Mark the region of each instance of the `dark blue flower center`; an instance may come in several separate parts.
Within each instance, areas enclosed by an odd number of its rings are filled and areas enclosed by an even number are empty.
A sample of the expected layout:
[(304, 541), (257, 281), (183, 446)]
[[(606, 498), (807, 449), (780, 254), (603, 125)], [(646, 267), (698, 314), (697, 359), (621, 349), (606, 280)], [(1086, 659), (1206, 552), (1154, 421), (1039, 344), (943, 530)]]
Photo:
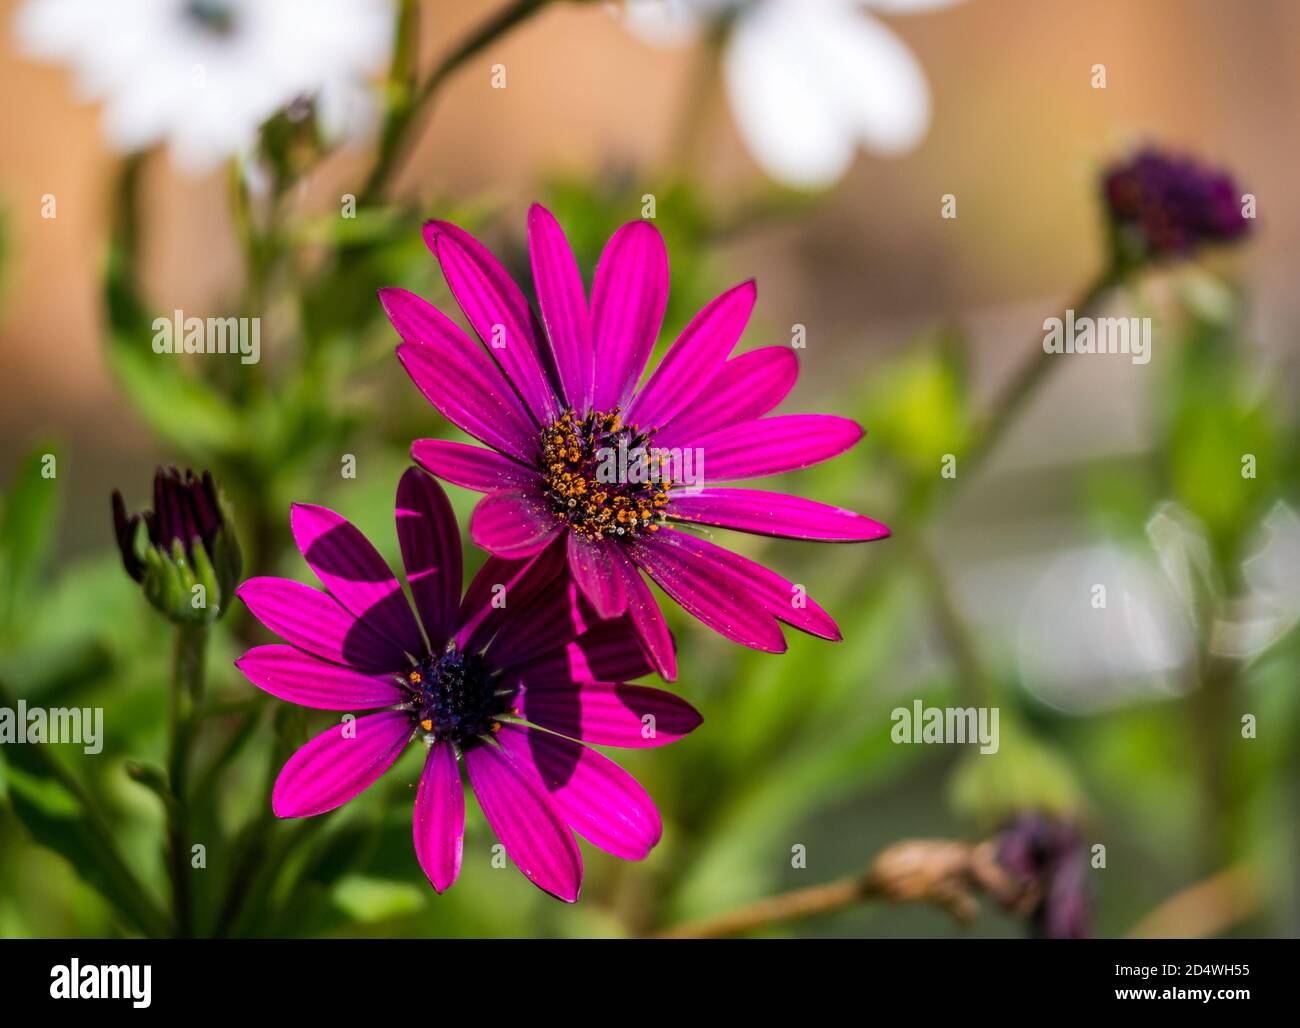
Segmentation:
[(479, 655), (450, 650), (442, 654), (426, 657), (406, 675), (406, 685), (411, 694), (411, 715), (426, 736), (460, 743), (497, 729), (499, 717), (507, 712), (504, 700), (496, 695), (497, 682), (488, 665)]

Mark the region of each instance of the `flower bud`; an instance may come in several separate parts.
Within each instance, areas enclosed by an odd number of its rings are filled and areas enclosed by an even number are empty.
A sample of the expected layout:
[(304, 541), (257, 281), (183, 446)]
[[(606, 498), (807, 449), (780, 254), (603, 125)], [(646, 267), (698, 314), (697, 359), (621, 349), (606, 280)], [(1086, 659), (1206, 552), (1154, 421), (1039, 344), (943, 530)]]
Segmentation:
[[(155, 473), (153, 509), (127, 515), (121, 492), (114, 490), (112, 501), (115, 533), (125, 569), (134, 580), (140, 583), (149, 602), (176, 624), (207, 625), (217, 620), (224, 612), (240, 579), (242, 558), (233, 529), (226, 518), (212, 478), (206, 470), (199, 478), (193, 471), (159, 467)], [(138, 529), (143, 523), (147, 538), (141, 543)]]

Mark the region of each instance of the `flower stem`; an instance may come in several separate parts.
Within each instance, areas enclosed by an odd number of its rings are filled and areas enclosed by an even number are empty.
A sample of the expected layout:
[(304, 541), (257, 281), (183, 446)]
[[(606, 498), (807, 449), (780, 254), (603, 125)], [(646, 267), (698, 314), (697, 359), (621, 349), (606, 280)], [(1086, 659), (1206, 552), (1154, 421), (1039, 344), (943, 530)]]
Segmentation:
[(172, 887), (174, 930), (177, 937), (188, 938), (193, 936), (193, 917), (188, 866), (189, 840), (188, 775), (191, 749), (195, 732), (195, 711), (202, 699), (204, 658), (207, 636), (207, 626), (178, 625), (176, 634), (169, 714), (168, 780), (174, 803), (168, 807), (168, 861)]
[(361, 193), (361, 204), (376, 202), (381, 198), (415, 143), (420, 122), (438, 91), (448, 78), (473, 56), (548, 5), (552, 0), (513, 0), (508, 5), (480, 25), (438, 63), (424, 83), (404, 100), (391, 106), (381, 139), (378, 158)]

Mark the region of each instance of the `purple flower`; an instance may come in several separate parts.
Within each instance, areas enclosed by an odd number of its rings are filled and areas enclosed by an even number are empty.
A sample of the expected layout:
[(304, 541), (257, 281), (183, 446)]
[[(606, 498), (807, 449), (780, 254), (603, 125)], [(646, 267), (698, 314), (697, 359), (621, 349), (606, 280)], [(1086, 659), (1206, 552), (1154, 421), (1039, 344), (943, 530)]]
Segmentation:
[(1148, 148), (1106, 171), (1103, 182), (1117, 260), (1125, 266), (1146, 260), (1189, 256), (1202, 245), (1236, 240), (1249, 232), (1249, 221), (1242, 215), (1242, 194), (1229, 174), (1204, 167), (1193, 160)]
[(572, 833), (625, 860), (644, 858), (661, 837), (661, 822), (652, 800), (627, 772), (583, 743), (629, 747), (658, 746), (680, 739), (702, 721), (693, 707), (666, 691), (623, 683), (652, 670), (627, 621), (600, 621), (563, 573), (559, 557), (547, 552), (519, 562), (490, 557), (461, 599), (462, 561), (458, 528), (449, 503), (438, 483), (412, 468), (399, 481), (396, 511), (397, 535), (418, 621), (390, 567), (359, 531), (339, 515), (320, 506), (295, 505), (290, 519), (297, 545), (329, 593), (283, 578), (255, 578), (237, 592), (258, 620), (290, 644), (255, 647), (236, 662), (252, 683), (283, 700), (322, 710), (377, 710), (329, 729), (294, 753), (277, 778), (271, 802), (279, 817), (311, 816), (337, 808), (376, 782), (414, 739), (428, 748), (414, 806), (414, 845), (421, 866), (439, 893), (455, 882), (462, 858), (464, 798), (459, 766), (462, 761), (483, 813), (512, 860), (534, 884), (562, 900), (577, 900), (583, 865)]
[(501, 558), (522, 559), (548, 548), (561, 548), (582, 594), (603, 618), (628, 614), (662, 675), (675, 677), (672, 643), (654, 597), (639, 572), (643, 571), (688, 612), (729, 639), (757, 649), (780, 653), (786, 646), (779, 621), (830, 640), (840, 638), (836, 622), (799, 587), (760, 565), (675, 526), (703, 524), (772, 536), (825, 541), (863, 541), (887, 536), (887, 527), (851, 511), (780, 493), (720, 487), (714, 483), (782, 474), (827, 460), (849, 449), (864, 433), (852, 420), (826, 415), (765, 416), (783, 399), (796, 381), (799, 366), (790, 347), (774, 346), (731, 357), (756, 301), (752, 280), (719, 295), (691, 320), (642, 387), (638, 387), (661, 327), (669, 281), (666, 250), (656, 227), (642, 220), (623, 226), (608, 242), (595, 271), (590, 303), (574, 256), (554, 216), (535, 204), (528, 218), (529, 248), (541, 315), (537, 321), (520, 289), (483, 245), (459, 227), (436, 220), (425, 225), (424, 237), (483, 348), (476, 346), (449, 318), (412, 293), (391, 287), (379, 291), (386, 312), (403, 340), (397, 355), (426, 398), (450, 421), (491, 448), (433, 439), (415, 441), (411, 454), (420, 465), (449, 482), (487, 494), (474, 511), (470, 531), (476, 543)]
[(1037, 886), (1038, 899), (1031, 913), (1031, 922), (1037, 935), (1047, 938), (1086, 938), (1090, 933), (1086, 855), (1077, 828), (1067, 820), (1031, 813), (1020, 816), (1000, 833), (996, 840), (996, 853), (999, 864), (1023, 881)]

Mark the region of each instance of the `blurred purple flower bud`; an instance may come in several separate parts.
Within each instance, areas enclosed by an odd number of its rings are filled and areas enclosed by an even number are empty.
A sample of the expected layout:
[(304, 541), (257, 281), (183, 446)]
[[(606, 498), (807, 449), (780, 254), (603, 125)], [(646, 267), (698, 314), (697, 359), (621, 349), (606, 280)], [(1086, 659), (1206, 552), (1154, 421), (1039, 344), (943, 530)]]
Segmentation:
[(1085, 938), (1091, 933), (1088, 907), (1087, 866), (1083, 842), (1075, 825), (1067, 820), (1037, 813), (1029, 813), (1019, 817), (1002, 830), (996, 841), (997, 860), (1005, 870), (1038, 888), (1039, 899), (1029, 914), (1035, 935), (1045, 938)]

